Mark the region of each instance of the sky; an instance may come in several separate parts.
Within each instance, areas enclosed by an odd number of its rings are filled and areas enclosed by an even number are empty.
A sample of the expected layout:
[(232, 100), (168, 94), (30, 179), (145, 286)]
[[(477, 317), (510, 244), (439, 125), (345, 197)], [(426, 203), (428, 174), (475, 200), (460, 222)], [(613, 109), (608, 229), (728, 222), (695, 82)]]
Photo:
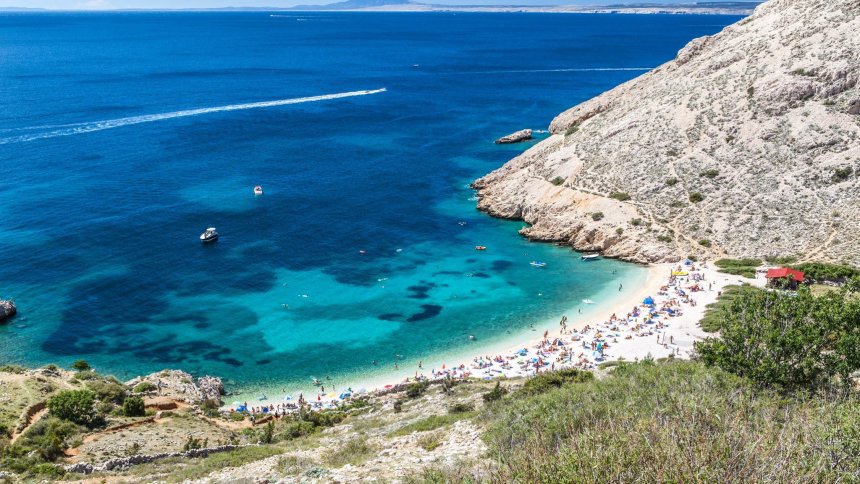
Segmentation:
[[(299, 4), (321, 4), (332, 3), (338, 0), (0, 0), (0, 8), (7, 7), (17, 7), (59, 9), (94, 10), (133, 8), (162, 9), (195, 8), (246, 7), (250, 6), (255, 7), (267, 6), (272, 7), (287, 7)], [(453, 5), (464, 4), (472, 5), (485, 4), (547, 5), (549, 4), (584, 5), (612, 4), (644, 2), (683, 4), (692, 2), (695, 0), (414, 0), (420, 3), (449, 4)]]

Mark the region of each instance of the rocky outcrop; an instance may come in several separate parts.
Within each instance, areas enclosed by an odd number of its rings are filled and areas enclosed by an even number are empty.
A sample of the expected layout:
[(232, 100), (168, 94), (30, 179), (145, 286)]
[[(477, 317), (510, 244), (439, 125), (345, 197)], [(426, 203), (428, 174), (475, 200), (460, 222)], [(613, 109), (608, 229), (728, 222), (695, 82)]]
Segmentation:
[(13, 301), (9, 300), (0, 300), (0, 322), (3, 322), (8, 319), (12, 317), (17, 313), (17, 309)]
[(856, 117), (860, 110), (860, 5), (856, 0), (771, 0), (757, 8), (754, 14), (713, 36), (696, 39), (680, 51), (676, 59), (557, 116), (550, 125), (551, 136), (475, 183), (479, 197), (478, 208), (496, 216), (523, 220), (532, 225), (521, 232), (530, 238), (566, 243), (580, 250), (601, 250), (605, 255), (641, 262), (672, 260), (688, 256), (738, 256), (797, 255), (806, 259), (860, 262), (860, 199), (860, 125)]
[(62, 467), (65, 472), (73, 473), (90, 474), (94, 472), (100, 472), (118, 470), (124, 470), (136, 465), (148, 463), (167, 458), (199, 458), (206, 457), (212, 454), (234, 450), (249, 446), (250, 445), (224, 445), (218, 447), (195, 449), (182, 452), (168, 453), (163, 453), (151, 455), (136, 455), (109, 460), (99, 465), (95, 465), (84, 462), (80, 462)]
[(191, 374), (180, 370), (164, 370), (147, 376), (137, 377), (125, 383), (131, 389), (143, 382), (148, 382), (158, 389), (157, 393), (163, 396), (172, 398), (192, 404), (198, 404), (210, 399), (221, 402), (221, 396), (225, 394), (224, 386), (220, 378), (209, 376), (202, 376), (195, 382)]
[(524, 129), (499, 138), (494, 142), (497, 144), (510, 144), (517, 143), (525, 141), (532, 139), (532, 129)]

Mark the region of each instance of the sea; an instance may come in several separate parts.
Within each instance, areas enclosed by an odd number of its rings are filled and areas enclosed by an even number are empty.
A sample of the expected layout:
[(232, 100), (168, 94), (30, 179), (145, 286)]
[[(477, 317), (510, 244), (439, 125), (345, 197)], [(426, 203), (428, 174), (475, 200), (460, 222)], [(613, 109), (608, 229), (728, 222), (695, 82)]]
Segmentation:
[[(478, 211), (471, 183), (534, 144), (496, 145), (494, 139), (522, 128), (535, 128), (539, 140), (554, 115), (670, 60), (690, 39), (716, 33), (738, 16), (496, 13), (115, 12), (111, 13), (0, 13), (0, 298), (14, 298), (20, 315), (0, 327), (0, 364), (68, 365), (79, 358), (121, 379), (169, 368), (221, 376), (231, 391), (245, 395), (307, 388), (313, 378), (353, 381), (416, 371), (416, 361), (437, 362), (447, 355), (481, 354), (488, 346), (533, 336), (536, 324), (569, 316), (573, 322), (587, 299), (596, 305), (615, 296), (619, 283), (632, 288), (646, 278), (643, 267), (612, 260), (585, 262), (572, 250), (521, 238), (522, 222), (494, 219)], [(198, 236), (209, 226), (220, 233), (219, 241), (202, 245)]]

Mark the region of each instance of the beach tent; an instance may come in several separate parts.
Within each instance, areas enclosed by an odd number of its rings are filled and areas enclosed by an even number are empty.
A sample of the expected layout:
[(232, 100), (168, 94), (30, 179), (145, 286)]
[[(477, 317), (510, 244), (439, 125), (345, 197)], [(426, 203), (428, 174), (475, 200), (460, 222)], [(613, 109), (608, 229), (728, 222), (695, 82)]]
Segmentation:
[(685, 259), (683, 263), (684, 265), (689, 266), (693, 264), (693, 261), (689, 259)]
[(340, 393), (339, 398), (342, 400), (351, 397), (351, 395), (349, 392), (345, 392), (341, 394)]
[(654, 305), (654, 300), (652, 297), (648, 296), (643, 300), (643, 304), (648, 305)]

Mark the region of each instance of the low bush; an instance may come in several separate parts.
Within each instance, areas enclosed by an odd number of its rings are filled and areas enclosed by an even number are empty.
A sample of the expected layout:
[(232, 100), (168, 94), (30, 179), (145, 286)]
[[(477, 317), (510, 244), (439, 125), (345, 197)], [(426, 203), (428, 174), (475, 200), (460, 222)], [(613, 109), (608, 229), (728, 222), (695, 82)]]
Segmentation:
[(98, 423), (94, 405), (96, 397), (95, 393), (89, 390), (65, 390), (57, 393), (48, 400), (47, 405), (52, 415), (60, 419), (69, 421), (81, 425), (92, 426)]
[(122, 405), (123, 412), (124, 416), (133, 417), (145, 416), (145, 406), (144, 401), (141, 397), (137, 396), (133, 396), (126, 398)]
[(712, 247), (712, 243), (710, 240), (706, 239), (702, 239), (698, 241), (699, 245), (708, 248)]
[(86, 384), (86, 388), (92, 391), (98, 400), (105, 402), (109, 402), (121, 405), (125, 399), (126, 395), (125, 387), (122, 385), (113, 381), (107, 380), (89, 380)]
[(566, 179), (560, 176), (557, 176), (551, 180), (551, 183), (556, 186), (560, 186), (564, 183)]
[(391, 433), (391, 436), (399, 436), (408, 435), (414, 432), (425, 432), (438, 429), (452, 424), (457, 421), (467, 419), (475, 416), (475, 412), (463, 412), (461, 413), (451, 413), (443, 415), (432, 415), (402, 427)]
[(428, 381), (424, 380), (408, 384), (405, 393), (408, 398), (416, 398), (422, 395), (426, 391), (430, 384)]
[(699, 192), (694, 192), (689, 195), (689, 198), (690, 202), (694, 203), (698, 203), (704, 200), (704, 195)]
[(599, 221), (603, 219), (604, 217), (604, 213), (602, 212), (595, 212), (591, 214), (591, 218), (595, 221)]
[(518, 395), (534, 395), (546, 392), (553, 389), (558, 388), (566, 384), (586, 382), (593, 379), (593, 375), (591, 372), (574, 369), (564, 369), (552, 372), (545, 372), (527, 380), (524, 384), (515, 394)]
[(499, 381), (497, 381), (493, 389), (487, 392), (482, 395), (482, 399), (487, 403), (497, 401), (501, 399), (505, 395), (509, 392), (507, 389), (501, 386)]
[(615, 199), (621, 201), (627, 201), (631, 199), (631, 197), (628, 193), (624, 192), (618, 192), (614, 191), (609, 194), (609, 198)]
[(747, 258), (741, 259), (719, 259), (714, 264), (721, 272), (734, 275), (738, 275), (749, 278), (754, 278), (755, 276), (756, 270), (762, 263), (761, 259)]
[[(855, 480), (860, 463), (860, 405), (856, 399), (835, 400), (804, 397), (788, 398), (755, 388), (745, 379), (697, 362), (623, 364), (615, 368), (606, 378), (570, 385), (539, 395), (505, 399), (505, 405), (487, 406), (488, 429), (484, 436), (493, 465), (487, 471), (486, 482), (831, 482)], [(436, 482), (446, 482), (448, 475), (444, 472)]]
[(144, 393), (152, 391), (157, 390), (157, 386), (148, 381), (144, 381), (139, 383), (133, 388), (133, 392), (138, 393)]
[(793, 265), (792, 268), (804, 272), (805, 277), (818, 282), (830, 281), (831, 282), (843, 282), (849, 279), (860, 276), (860, 270), (849, 265), (824, 263), (818, 262), (809, 262)]
[(76, 360), (70, 367), (78, 371), (86, 371), (91, 369), (91, 367), (87, 361), (83, 360)]
[(359, 437), (347, 441), (344, 445), (335, 450), (330, 451), (324, 454), (324, 461), (329, 465), (333, 467), (341, 467), (348, 464), (355, 466), (363, 463), (376, 454), (378, 449), (364, 438)]
[(471, 412), (475, 410), (475, 406), (473, 404), (465, 402), (462, 402), (453, 404), (448, 407), (448, 414), (457, 414), (462, 413)]
[(676, 178), (669, 178), (664, 182), (669, 186), (673, 186), (677, 184), (678, 183), (678, 179)]
[(719, 170), (713, 169), (708, 169), (699, 174), (701, 175), (699, 176), (705, 177), (711, 179), (715, 178), (720, 175), (719, 174)]
[(722, 324), (723, 310), (729, 305), (744, 291), (757, 291), (761, 290), (752, 286), (746, 285), (740, 286), (732, 285), (724, 287), (720, 295), (716, 301), (708, 305), (702, 318), (699, 323), (701, 328), (707, 332), (715, 332), (719, 331)]

